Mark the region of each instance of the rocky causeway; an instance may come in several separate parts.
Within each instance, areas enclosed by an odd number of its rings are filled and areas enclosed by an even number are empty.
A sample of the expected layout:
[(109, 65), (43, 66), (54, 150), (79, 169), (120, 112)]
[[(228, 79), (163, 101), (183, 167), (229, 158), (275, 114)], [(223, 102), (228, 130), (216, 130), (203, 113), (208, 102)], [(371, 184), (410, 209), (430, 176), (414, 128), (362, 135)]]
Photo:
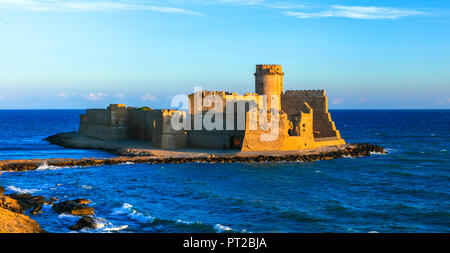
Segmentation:
[(330, 146), (308, 150), (288, 151), (250, 151), (228, 150), (208, 150), (189, 148), (185, 149), (169, 150), (161, 149), (153, 147), (148, 143), (139, 140), (115, 141), (107, 141), (95, 139), (83, 136), (77, 133), (62, 133), (45, 138), (52, 144), (59, 145), (67, 148), (90, 149), (96, 149), (103, 150), (119, 156), (108, 158), (93, 158), (71, 159), (73, 158), (5, 160), (0, 161), (0, 171), (24, 171), (37, 169), (43, 165), (63, 167), (80, 166), (87, 166), (110, 165), (128, 163), (147, 163), (151, 164), (174, 163), (192, 163), (196, 162), (209, 163), (258, 162), (291, 162), (312, 161), (334, 159), (346, 157), (367, 157), (374, 153), (386, 153), (385, 148), (370, 144), (346, 144), (338, 146)]

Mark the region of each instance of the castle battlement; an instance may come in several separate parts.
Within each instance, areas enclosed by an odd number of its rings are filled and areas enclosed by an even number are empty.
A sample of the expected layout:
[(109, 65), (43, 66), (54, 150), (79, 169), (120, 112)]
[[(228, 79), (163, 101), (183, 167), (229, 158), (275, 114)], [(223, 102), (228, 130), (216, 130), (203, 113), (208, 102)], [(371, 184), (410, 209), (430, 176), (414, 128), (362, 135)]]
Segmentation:
[(111, 105), (106, 108), (110, 110), (115, 110), (126, 109), (126, 105), (124, 104), (109, 104)]
[(282, 67), (281, 65), (269, 64), (263, 64), (259, 65), (256, 65), (256, 71), (254, 75), (284, 75), (284, 73), (282, 71)]
[(289, 90), (285, 91), (284, 96), (294, 97), (298, 96), (299, 97), (321, 97), (325, 96), (325, 90), (321, 90), (317, 89), (319, 90)]
[(190, 95), (190, 96), (193, 95), (200, 93), (201, 93), (201, 97), (212, 96), (220, 96), (225, 97), (223, 96), (235, 94), (237, 93), (234, 93), (226, 91), (213, 91), (203, 90), (198, 92), (197, 92)]

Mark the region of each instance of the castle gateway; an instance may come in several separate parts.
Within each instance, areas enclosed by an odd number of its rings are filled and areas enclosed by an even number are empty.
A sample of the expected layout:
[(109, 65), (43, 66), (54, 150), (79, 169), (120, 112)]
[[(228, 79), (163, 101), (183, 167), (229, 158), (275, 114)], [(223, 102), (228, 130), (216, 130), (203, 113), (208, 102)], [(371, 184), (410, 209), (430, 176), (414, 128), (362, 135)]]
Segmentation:
[(131, 139), (138, 139), (150, 141), (154, 147), (165, 149), (196, 148), (219, 149), (236, 149), (244, 151), (281, 150), (293, 150), (310, 149), (327, 146), (335, 146), (345, 144), (334, 124), (328, 111), (327, 97), (324, 90), (289, 90), (283, 93), (283, 74), (281, 65), (257, 65), (255, 74), (255, 93), (248, 93), (243, 95), (222, 91), (198, 91), (185, 98), (188, 103), (187, 112), (183, 110), (138, 108), (133, 108), (118, 104), (112, 104), (106, 109), (88, 109), (84, 115), (80, 115), (80, 122), (79, 133), (86, 136), (109, 141), (121, 141)]

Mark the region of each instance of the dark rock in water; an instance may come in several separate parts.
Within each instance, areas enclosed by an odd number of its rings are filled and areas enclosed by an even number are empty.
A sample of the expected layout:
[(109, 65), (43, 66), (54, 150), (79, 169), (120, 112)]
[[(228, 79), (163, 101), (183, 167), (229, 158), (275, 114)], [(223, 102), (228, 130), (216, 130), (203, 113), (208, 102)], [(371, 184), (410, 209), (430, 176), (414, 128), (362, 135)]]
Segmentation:
[(93, 208), (88, 206), (87, 203), (90, 203), (90, 201), (85, 199), (78, 199), (74, 200), (68, 200), (54, 204), (53, 203), (52, 209), (58, 213), (66, 213), (74, 215), (93, 215), (95, 212)]
[(69, 228), (69, 229), (74, 230), (80, 230), (84, 228), (96, 228), (97, 224), (93, 218), (89, 216), (82, 216), (76, 223), (76, 224), (70, 227)]
[(5, 191), (5, 188), (2, 186), (0, 186), (0, 195), (3, 195)]
[(15, 199), (22, 208), (25, 211), (31, 209), (32, 209), (30, 213), (35, 214), (40, 213), (43, 205), (48, 203), (45, 198), (46, 197), (40, 196), (34, 196), (30, 194), (26, 193), (14, 193), (7, 196), (11, 198), (11, 199)]
[(73, 200), (73, 201), (79, 204), (87, 204), (91, 203), (91, 201), (87, 199), (77, 199)]
[(30, 212), (30, 214), (36, 215), (36, 214), (41, 212), (43, 204), (41, 203), (39, 203), (34, 207), (33, 208)]
[(48, 199), (47, 202), (47, 203), (51, 205), (58, 201), (59, 201), (59, 199), (55, 197), (52, 197)]

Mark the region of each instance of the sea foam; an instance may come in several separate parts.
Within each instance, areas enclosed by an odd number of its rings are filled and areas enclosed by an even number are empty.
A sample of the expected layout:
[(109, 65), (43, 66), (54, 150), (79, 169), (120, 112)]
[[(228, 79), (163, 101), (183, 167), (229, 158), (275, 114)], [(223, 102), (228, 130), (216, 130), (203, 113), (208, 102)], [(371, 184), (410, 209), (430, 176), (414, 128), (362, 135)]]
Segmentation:
[(232, 231), (233, 229), (227, 226), (226, 226), (219, 224), (217, 224), (213, 227), (214, 229), (217, 233), (220, 233), (228, 231)]
[(43, 171), (41, 170), (51, 170), (62, 169), (63, 167), (56, 166), (50, 165), (49, 166), (46, 162), (42, 164), (35, 170)]
[(13, 191), (19, 193), (26, 193), (30, 194), (41, 190), (37, 189), (23, 189), (12, 185), (7, 187), (7, 190)]
[(153, 223), (155, 219), (156, 218), (148, 214), (143, 213), (135, 209), (134, 209), (132, 205), (127, 203), (124, 203), (121, 208), (117, 208), (113, 210), (113, 215), (121, 215), (125, 214), (126, 215), (131, 219), (136, 221), (140, 223)]

